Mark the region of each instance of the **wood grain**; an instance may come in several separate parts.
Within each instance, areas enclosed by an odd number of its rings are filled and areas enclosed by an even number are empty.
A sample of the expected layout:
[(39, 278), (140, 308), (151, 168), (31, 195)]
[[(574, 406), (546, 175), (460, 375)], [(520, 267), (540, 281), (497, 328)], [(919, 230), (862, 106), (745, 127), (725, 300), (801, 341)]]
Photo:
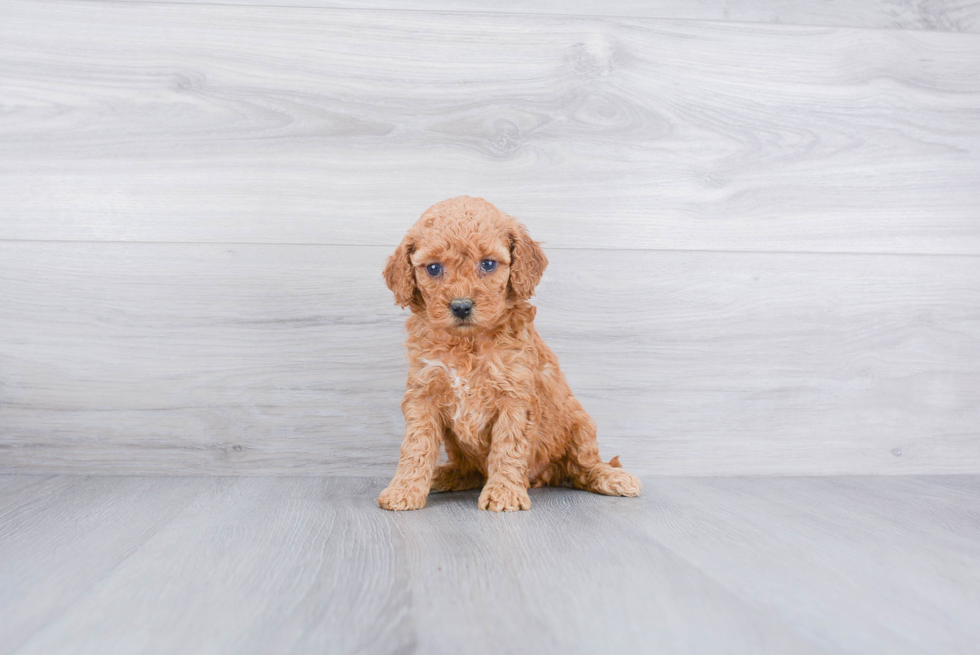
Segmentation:
[[(399, 404), (404, 387), (403, 318), (379, 276), (388, 248), (182, 244), (70, 244), (0, 243), (0, 467), (7, 472), (95, 472), (170, 474), (391, 474), (403, 431)], [(548, 250), (552, 263), (537, 293), (539, 330), (558, 355), (574, 391), (599, 424), (601, 450), (639, 473), (694, 474), (974, 473), (980, 471), (980, 314), (980, 257), (961, 257), (564, 250)]]
[[(532, 511), (500, 516), (476, 510), (476, 492), (437, 495), (422, 511), (395, 514), (378, 510), (373, 501), (386, 479), (249, 478), (57, 479), (47, 484), (73, 487), (73, 493), (44, 494), (18, 516), (17, 540), (4, 539), (11, 524), (0, 517), (0, 595), (17, 585), (29, 594), (5, 597), (7, 612), (47, 618), (26, 631), (10, 621), (0, 622), (0, 653), (219, 653), (377, 652), (706, 653), (972, 653), (980, 634), (975, 618), (980, 610), (980, 476), (845, 478), (647, 478), (642, 498), (610, 498), (564, 489), (532, 490)], [(104, 549), (115, 546), (119, 529), (137, 508), (152, 517), (164, 496), (186, 494), (189, 484), (199, 485), (192, 503), (184, 502), (135, 550), (110, 568), (103, 567)], [(54, 569), (17, 568), (43, 560)]]
[(419, 601), (415, 619), (419, 636), (419, 652), (454, 652), (456, 644), (471, 643), (482, 652), (600, 653), (709, 653), (719, 648), (732, 653), (786, 652), (819, 653), (802, 633), (724, 588), (686, 561), (684, 553), (669, 549), (637, 525), (660, 500), (644, 497), (637, 503), (565, 490), (547, 489), (532, 493), (532, 512), (500, 517), (473, 511), (479, 491), (433, 496), (424, 511), (398, 515), (413, 594)]
[[(980, 595), (963, 596), (960, 589), (980, 590), (980, 517), (976, 509), (980, 494), (976, 479), (952, 478), (954, 485), (938, 487), (933, 480), (900, 476), (880, 485), (875, 478), (836, 478), (739, 479), (673, 480), (667, 485), (649, 484), (644, 491), (657, 497), (662, 511), (632, 522), (725, 588), (758, 604), (787, 624), (806, 627), (805, 632), (826, 652), (873, 652), (968, 653), (977, 638)], [(847, 644), (839, 638), (842, 633), (852, 635)], [(709, 520), (705, 520), (705, 507), (711, 507)], [(866, 575), (876, 578), (871, 585)]]
[[(974, 32), (980, 31), (980, 3), (970, 0), (927, 2), (912, 0), (835, 0), (816, 2), (805, 0), (700, 0), (694, 3), (687, 0), (617, 0), (613, 3), (603, 0), (537, 0), (530, 2), (514, 0), (329, 0), (175, 0), (187, 4), (249, 4), (266, 6), (377, 9), (413, 11), (446, 11), (461, 12), (613, 16), (773, 23), (778, 24), (811, 25)], [(127, 0), (145, 2), (154, 0)]]
[[(534, 226), (536, 236), (553, 246), (673, 249), (980, 254), (980, 126), (980, 38), (971, 34), (598, 17), (79, 2), (10, 2), (0, 25), (0, 204), (0, 239), (251, 242), (389, 245), (431, 203), (458, 194), (482, 195)], [(945, 9), (915, 4), (924, 21)], [(973, 13), (972, 6), (955, 4), (948, 11)]]
[(16, 493), (26, 488), (41, 484), (53, 476), (47, 475), (0, 475), (0, 512), (4, 511), (7, 502), (15, 502)]
[(56, 477), (37, 479), (15, 491), (3, 485), (4, 492), (0, 502), (0, 616), (0, 652), (12, 653), (40, 628), (56, 618), (113, 570), (142, 547), (149, 538), (208, 488), (220, 483), (204, 478), (120, 478)]
[(395, 550), (390, 516), (366, 502), (375, 485), (347, 481), (312, 479), (253, 479), (249, 480), (193, 478), (196, 483), (208, 482), (211, 488), (171, 520), (133, 555), (90, 588), (85, 598), (53, 620), (15, 652), (22, 654), (60, 652), (69, 644), (73, 653), (208, 653), (409, 652), (413, 636), (411, 620), (412, 599), (399, 563), (404, 555)]

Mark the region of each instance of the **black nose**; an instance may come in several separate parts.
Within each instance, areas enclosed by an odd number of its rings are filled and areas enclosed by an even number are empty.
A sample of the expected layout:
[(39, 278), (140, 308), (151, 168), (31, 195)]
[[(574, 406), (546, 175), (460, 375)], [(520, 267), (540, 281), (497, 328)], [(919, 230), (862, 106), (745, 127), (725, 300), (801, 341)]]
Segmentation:
[(455, 316), (460, 319), (466, 319), (472, 313), (473, 303), (470, 299), (456, 299), (450, 302), (450, 309)]

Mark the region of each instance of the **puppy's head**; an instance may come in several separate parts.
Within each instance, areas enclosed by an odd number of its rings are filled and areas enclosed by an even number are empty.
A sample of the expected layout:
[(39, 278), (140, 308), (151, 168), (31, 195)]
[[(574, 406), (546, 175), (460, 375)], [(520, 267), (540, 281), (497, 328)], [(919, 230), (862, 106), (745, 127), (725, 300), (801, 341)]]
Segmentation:
[(531, 296), (547, 265), (547, 259), (539, 245), (530, 238), (524, 226), (483, 199), (462, 196), (438, 203), (429, 208), (409, 231), (387, 263), (383, 274), (387, 285), (394, 292), (396, 303), (426, 317), (431, 326), (463, 335), (473, 334), (499, 326), (515, 303)]

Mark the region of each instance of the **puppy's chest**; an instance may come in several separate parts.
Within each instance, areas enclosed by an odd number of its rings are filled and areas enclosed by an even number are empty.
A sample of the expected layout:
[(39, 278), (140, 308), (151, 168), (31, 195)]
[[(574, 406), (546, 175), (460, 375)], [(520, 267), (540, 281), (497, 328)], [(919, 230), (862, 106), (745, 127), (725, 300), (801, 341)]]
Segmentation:
[(498, 395), (498, 383), (485, 370), (463, 366), (453, 366), (440, 360), (423, 359), (431, 383), (431, 387), (444, 414), (458, 438), (475, 443), (483, 440), (488, 437), (497, 408), (495, 401)]

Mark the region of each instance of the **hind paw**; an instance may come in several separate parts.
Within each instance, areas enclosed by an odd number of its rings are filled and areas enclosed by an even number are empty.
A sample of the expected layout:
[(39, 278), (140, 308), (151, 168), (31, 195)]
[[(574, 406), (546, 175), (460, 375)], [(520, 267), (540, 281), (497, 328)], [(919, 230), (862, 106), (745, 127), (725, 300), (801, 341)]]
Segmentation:
[(430, 486), (431, 492), (439, 492), (458, 491), (482, 487), (486, 478), (477, 471), (462, 471), (457, 464), (445, 464), (436, 468)]

